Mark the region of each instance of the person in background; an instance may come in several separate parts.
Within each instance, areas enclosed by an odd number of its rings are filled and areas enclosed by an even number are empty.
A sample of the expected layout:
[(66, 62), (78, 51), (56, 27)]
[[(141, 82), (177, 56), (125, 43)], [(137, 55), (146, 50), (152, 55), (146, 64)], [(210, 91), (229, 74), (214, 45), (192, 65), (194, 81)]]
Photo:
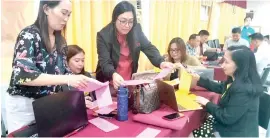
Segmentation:
[[(263, 70), (266, 67), (270, 64), (270, 57), (269, 53), (270, 49), (270, 45), (266, 42), (265, 42), (262, 34), (260, 33), (255, 33), (250, 36), (251, 38), (251, 44), (254, 45), (257, 50), (257, 52), (255, 54), (257, 66), (257, 70), (260, 76), (262, 76)], [(270, 85), (270, 78), (268, 75), (267, 81)]]
[(258, 118), (259, 102), (259, 98), (263, 92), (263, 88), (258, 74), (256, 71), (256, 62), (254, 54), (250, 49), (245, 46), (232, 46), (227, 49), (224, 56), (225, 61), (222, 65), (224, 72), (228, 77), (227, 81), (223, 83), (217, 83), (208, 79), (201, 77), (197, 74), (193, 73), (192, 75), (194, 80), (196, 80), (198, 85), (207, 89), (214, 92), (218, 93), (222, 95), (220, 100), (218, 104), (214, 104), (207, 99), (201, 96), (197, 96), (196, 101), (201, 105), (205, 106), (206, 110), (210, 115), (202, 126), (202, 127), (193, 131), (193, 135), (196, 137), (210, 137), (214, 136), (219, 137), (259, 137), (258, 126)]
[[(168, 61), (174, 63), (176, 68), (179, 68), (182, 66), (180, 65), (188, 66), (188, 68), (203, 68), (203, 67), (199, 60), (195, 56), (191, 56), (186, 53), (186, 47), (184, 42), (182, 38), (178, 37), (176, 37), (171, 40), (168, 46), (168, 52), (167, 50), (168, 56)], [(165, 78), (167, 80), (173, 80), (177, 78), (178, 78), (178, 69), (176, 71)]]
[(250, 44), (250, 40), (249, 36), (255, 33), (255, 30), (251, 27), (250, 26), (252, 19), (253, 18), (246, 16), (248, 17), (245, 17), (244, 21), (244, 25), (245, 26), (241, 27), (241, 38), (242, 38), (248, 41), (249, 45)]
[(241, 28), (237, 27), (238, 28), (233, 28), (232, 31), (232, 38), (227, 39), (224, 44), (224, 48), (222, 49), (226, 50), (228, 47), (233, 46), (239, 46), (244, 45), (248, 47), (249, 47), (249, 45), (248, 41), (242, 38), (241, 37)]
[(209, 51), (219, 51), (219, 49), (217, 48), (213, 48), (209, 47), (207, 43), (210, 33), (206, 30), (201, 30), (201, 32), (200, 30), (198, 34), (200, 37), (200, 44), (198, 48), (197, 46), (197, 55), (202, 56), (203, 56), (203, 55), (206, 50)]
[(265, 35), (267, 36), (264, 36), (264, 41), (266, 41), (270, 46), (270, 42), (269, 35)]
[[(72, 73), (80, 75), (78, 74), (80, 74), (84, 75), (90, 78), (92, 78), (92, 77), (89, 72), (85, 71), (84, 64), (85, 58), (85, 54), (84, 50), (77, 45), (68, 45), (67, 50), (67, 62), (68, 66), (70, 69)], [(85, 92), (85, 99), (86, 107), (88, 107), (88, 108), (92, 106), (92, 102), (96, 99), (95, 94), (94, 92)], [(67, 91), (71, 89), (72, 88), (64, 87), (63, 86), (63, 91)]]
[(7, 124), (9, 133), (31, 123), (35, 120), (32, 104), (34, 100), (57, 92), (62, 91), (62, 85), (68, 85), (77, 88), (86, 88), (91, 78), (81, 75), (67, 75), (71, 73), (66, 64), (66, 54), (63, 48), (66, 47), (66, 42), (62, 34), (70, 16), (72, 8), (72, 4), (70, 0), (55, 0), (53, 1), (40, 1), (38, 16), (34, 24), (24, 28), (19, 34), (14, 49), (14, 53), (12, 65), (12, 73), (8, 90), (6, 96), (6, 102)]
[(116, 5), (113, 11), (111, 23), (110, 23), (100, 31), (97, 34), (97, 43), (98, 63), (96, 71), (96, 79), (102, 82), (111, 81), (110, 83), (115, 89), (111, 91), (114, 96), (119, 86), (123, 84), (124, 80), (130, 80), (133, 73), (136, 73), (138, 68), (138, 62), (139, 56), (141, 51), (144, 52), (153, 65), (162, 69), (165, 68), (169, 68), (173, 67), (173, 63), (165, 62), (163, 58), (160, 54), (158, 50), (146, 37), (142, 31), (141, 25), (137, 23), (137, 19), (135, 9), (131, 3), (127, 1), (122, 1)]
[(190, 54), (188, 55), (199, 57), (199, 54), (197, 52), (197, 47), (199, 47), (200, 43), (200, 36), (196, 34), (192, 34), (191, 36), (190, 34), (189, 40), (186, 45), (186, 50), (187, 54)]

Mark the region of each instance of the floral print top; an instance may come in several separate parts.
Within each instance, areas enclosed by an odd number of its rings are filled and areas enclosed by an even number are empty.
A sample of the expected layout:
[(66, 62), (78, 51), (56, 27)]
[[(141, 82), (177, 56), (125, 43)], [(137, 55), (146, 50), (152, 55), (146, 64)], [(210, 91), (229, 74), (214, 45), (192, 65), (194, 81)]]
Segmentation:
[(26, 86), (20, 84), (36, 79), (42, 73), (59, 75), (62, 74), (70, 73), (70, 71), (67, 67), (66, 62), (66, 57), (64, 53), (60, 53), (55, 50), (49, 53), (47, 51), (45, 46), (41, 39), (40, 31), (35, 25), (31, 25), (22, 30), (19, 34), (17, 38), (16, 44), (14, 49), (14, 53), (12, 67), (13, 71), (11, 76), (10, 85), (7, 91), (11, 95), (19, 95), (27, 97), (36, 99), (47, 95), (52, 92), (56, 92), (61, 91), (61, 86)]

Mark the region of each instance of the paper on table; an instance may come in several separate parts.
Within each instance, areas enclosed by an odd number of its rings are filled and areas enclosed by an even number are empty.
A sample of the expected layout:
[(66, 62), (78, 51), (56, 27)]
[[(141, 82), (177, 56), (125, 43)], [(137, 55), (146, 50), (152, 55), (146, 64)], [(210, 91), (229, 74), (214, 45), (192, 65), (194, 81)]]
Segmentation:
[(104, 107), (103, 107), (95, 111), (96, 113), (103, 114), (108, 114), (115, 110), (116, 108), (117, 110), (117, 103), (116, 102), (112, 102), (114, 103), (108, 106)]
[(128, 81), (124, 81), (123, 83), (125, 86), (132, 85), (146, 84), (153, 82), (153, 80), (126, 80)]
[(101, 87), (101, 88), (96, 90), (95, 92), (97, 100), (97, 104), (99, 108), (107, 106), (112, 104), (113, 103), (112, 100), (110, 91), (108, 83), (107, 86)]
[(146, 128), (144, 131), (139, 134), (136, 138), (140, 138), (144, 137), (147, 138), (145, 137), (149, 138), (153, 138), (157, 136), (161, 131), (156, 129), (150, 128)]
[(98, 117), (90, 120), (89, 119), (89, 123), (90, 123), (94, 125), (105, 132), (109, 132), (119, 128), (119, 127), (115, 125), (104, 119)]
[(161, 79), (165, 77), (170, 73), (172, 73), (170, 72), (174, 69), (172, 68), (165, 68), (167, 69), (163, 69), (154, 79), (154, 80), (159, 79)]

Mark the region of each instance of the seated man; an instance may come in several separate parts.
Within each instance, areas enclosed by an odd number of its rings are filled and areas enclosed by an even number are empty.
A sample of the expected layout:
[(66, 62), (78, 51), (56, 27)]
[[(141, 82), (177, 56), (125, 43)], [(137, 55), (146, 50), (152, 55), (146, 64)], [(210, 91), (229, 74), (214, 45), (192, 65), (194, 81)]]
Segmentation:
[(200, 36), (196, 34), (192, 34), (189, 38), (189, 40), (187, 44), (186, 45), (186, 51), (188, 55), (193, 56), (199, 57), (199, 56), (196, 51), (197, 48), (200, 44)]
[[(270, 63), (270, 55), (269, 57), (270, 45), (266, 42), (262, 40), (264, 39), (262, 34), (260, 33), (255, 33), (250, 36), (251, 37), (251, 41), (252, 45), (254, 45), (257, 50), (257, 52), (255, 54), (256, 62), (257, 66), (257, 70), (260, 76), (262, 75), (263, 71), (263, 69), (269, 65)], [(270, 78), (268, 75), (267, 82), (269, 81), (270, 83)]]
[(213, 48), (209, 47), (207, 43), (206, 43), (208, 40), (209, 35), (210, 35), (208, 31), (206, 30), (202, 30), (199, 32), (200, 40), (200, 44), (197, 48), (197, 56), (198, 54), (201, 58), (202, 57), (205, 51), (220, 51), (216, 48)]
[(241, 37), (241, 28), (233, 28), (232, 31), (232, 38), (230, 38), (225, 41), (223, 49), (226, 50), (228, 47), (233, 46), (241, 46), (243, 45), (249, 47), (249, 42), (246, 40), (242, 38)]

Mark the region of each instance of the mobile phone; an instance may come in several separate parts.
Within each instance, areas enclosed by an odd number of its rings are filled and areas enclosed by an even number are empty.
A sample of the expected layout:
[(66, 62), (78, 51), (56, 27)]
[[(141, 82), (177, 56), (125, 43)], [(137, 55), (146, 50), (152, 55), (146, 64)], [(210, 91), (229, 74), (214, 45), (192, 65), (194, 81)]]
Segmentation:
[(115, 117), (115, 114), (111, 113), (109, 114), (98, 114), (98, 118), (99, 117), (103, 118), (108, 119)]
[(178, 113), (174, 113), (167, 115), (163, 116), (163, 119), (171, 121), (174, 120), (178, 119), (182, 116)]

